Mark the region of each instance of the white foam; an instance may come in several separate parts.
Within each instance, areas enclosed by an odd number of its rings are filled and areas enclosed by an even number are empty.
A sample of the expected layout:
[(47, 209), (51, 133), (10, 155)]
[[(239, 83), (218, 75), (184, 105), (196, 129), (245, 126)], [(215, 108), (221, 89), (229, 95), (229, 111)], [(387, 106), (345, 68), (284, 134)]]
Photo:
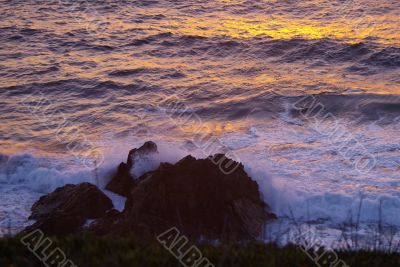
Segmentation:
[(112, 200), (114, 208), (119, 211), (122, 212), (124, 209), (126, 201), (126, 198), (116, 194), (112, 192), (107, 190), (103, 190), (103, 191), (107, 196), (108, 197)]

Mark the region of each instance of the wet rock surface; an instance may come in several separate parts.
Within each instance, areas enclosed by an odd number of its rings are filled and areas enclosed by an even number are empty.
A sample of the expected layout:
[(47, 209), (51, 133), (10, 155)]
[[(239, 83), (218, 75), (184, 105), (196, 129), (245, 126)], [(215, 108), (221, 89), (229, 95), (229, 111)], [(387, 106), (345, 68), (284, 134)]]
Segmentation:
[(122, 162), (119, 166), (117, 172), (113, 177), (111, 181), (107, 184), (106, 189), (122, 196), (128, 197), (130, 193), (136, 184), (135, 179), (137, 179), (134, 173), (135, 167), (138, 168), (139, 162), (146, 162), (147, 158), (153, 155), (158, 153), (157, 145), (153, 142), (149, 141), (139, 148), (132, 149), (129, 153), (126, 163)]
[[(152, 142), (146, 142), (141, 148), (130, 150), (127, 162), (120, 165), (117, 173), (106, 188), (127, 197), (126, 205), (122, 213), (112, 209), (112, 203), (101, 191), (91, 184), (67, 185), (42, 198), (33, 205), (31, 219), (38, 220), (35, 224), (27, 229), (42, 228), (46, 233), (58, 235), (83, 231), (99, 234), (123, 234), (129, 232), (133, 232), (139, 236), (152, 238), (173, 227), (178, 228), (182, 233), (195, 240), (205, 239), (214, 240), (250, 240), (259, 236), (266, 221), (276, 218), (266, 203), (262, 200), (257, 183), (250, 178), (244, 170), (244, 166), (227, 158), (221, 153), (205, 159), (197, 159), (189, 155), (174, 164), (162, 163), (154, 170), (137, 177), (132, 172), (140, 157), (145, 157), (158, 152), (156, 144)], [(224, 172), (220, 165), (221, 161), (228, 161), (236, 167), (230, 172)], [(90, 224), (84, 225), (88, 219), (95, 219)]]
[[(175, 164), (162, 163), (157, 170), (147, 173), (141, 177), (141, 181), (131, 193), (127, 200), (121, 224), (124, 229), (137, 229), (141, 232), (147, 232), (153, 235), (162, 232), (171, 227), (177, 227), (184, 234), (195, 239), (203, 238), (214, 239), (252, 239), (257, 237), (261, 232), (264, 222), (276, 216), (269, 211), (269, 207), (262, 201), (257, 183), (248, 176), (241, 165), (232, 174), (224, 174), (211, 158), (203, 159), (196, 159), (190, 155)], [(224, 155), (217, 155), (214, 157), (224, 157)]]
[(29, 219), (36, 220), (36, 223), (28, 227), (25, 231), (29, 231), (35, 229), (39, 229), (50, 235), (63, 235), (72, 233), (78, 230), (78, 228), (84, 225), (87, 220), (101, 218), (113, 207), (112, 202), (105, 194), (94, 185), (86, 183), (75, 185), (66, 185), (57, 189), (53, 192), (40, 198), (32, 207), (32, 213)]

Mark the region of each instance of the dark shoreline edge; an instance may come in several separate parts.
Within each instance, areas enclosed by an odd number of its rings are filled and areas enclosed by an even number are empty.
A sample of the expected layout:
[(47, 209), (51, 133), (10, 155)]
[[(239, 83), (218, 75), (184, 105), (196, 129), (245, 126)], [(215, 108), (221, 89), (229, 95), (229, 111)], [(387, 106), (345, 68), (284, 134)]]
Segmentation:
[[(91, 235), (73, 235), (61, 238), (52, 237), (55, 246), (60, 247), (77, 266), (94, 267), (129, 267), (133, 266), (162, 267), (175, 267), (183, 265), (157, 242), (144, 242), (131, 235), (117, 237), (109, 235), (100, 237)], [(289, 245), (281, 247), (274, 243), (266, 244), (255, 242), (242, 242), (216, 245), (204, 244), (198, 244), (198, 248), (215, 266), (232, 267), (271, 267), (318, 266), (296, 245)], [(0, 238), (0, 266), (9, 267), (34, 267), (44, 266), (20, 241), (21, 235), (9, 238)], [(336, 251), (338, 258), (344, 261), (348, 266), (361, 267), (398, 267), (400, 263), (400, 253), (390, 253), (363, 251)]]

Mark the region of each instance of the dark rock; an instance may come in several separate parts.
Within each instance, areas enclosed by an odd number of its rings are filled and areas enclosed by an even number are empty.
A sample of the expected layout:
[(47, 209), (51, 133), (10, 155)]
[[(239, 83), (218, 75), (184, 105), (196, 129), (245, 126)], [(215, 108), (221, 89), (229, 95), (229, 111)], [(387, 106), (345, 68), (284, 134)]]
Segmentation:
[(155, 143), (151, 141), (146, 141), (141, 147), (137, 149), (137, 148), (131, 150), (128, 155), (127, 161), (127, 165), (129, 169), (131, 169), (135, 167), (135, 163), (141, 158), (145, 158), (152, 154), (158, 153), (158, 149), (156, 144)]
[(53, 192), (40, 198), (32, 207), (32, 213), (29, 219), (36, 220), (36, 223), (24, 230), (27, 231), (31, 231), (35, 229), (40, 229), (45, 233), (49, 235), (63, 235), (75, 232), (79, 227), (83, 226), (88, 219), (96, 219), (105, 215), (107, 210), (110, 210), (113, 206), (112, 201), (94, 185), (87, 183), (83, 183), (78, 185), (66, 185), (57, 189)]
[[(112, 203), (101, 191), (91, 184), (67, 185), (42, 198), (33, 205), (31, 218), (38, 221), (32, 226), (27, 228), (26, 231), (39, 228), (49, 235), (63, 235), (71, 233), (89, 232), (99, 234), (125, 234), (132, 231), (137, 237), (154, 238), (172, 227), (178, 228), (180, 232), (193, 240), (205, 239), (212, 240), (251, 240), (259, 236), (266, 221), (276, 218), (262, 199), (256, 182), (247, 175), (242, 164), (230, 160), (224, 155), (218, 154), (206, 159), (196, 159), (191, 156), (187, 156), (175, 164), (161, 163), (157, 169), (146, 173), (137, 178), (130, 176), (133, 183), (133, 188), (130, 192), (125, 191), (128, 196), (123, 213), (112, 209)], [(155, 143), (148, 142), (139, 149), (131, 150), (126, 164), (122, 163), (119, 167), (119, 174), (124, 173), (126, 179), (130, 173), (129, 166), (135, 167), (140, 157), (146, 157), (158, 151)], [(89, 225), (85, 224), (88, 220), (94, 220)], [(228, 160), (232, 164), (225, 164)], [(118, 176), (120, 182), (122, 176)]]
[[(119, 220), (121, 219), (122, 213), (114, 209), (107, 211), (107, 213), (103, 217), (91, 223), (87, 228), (90, 232), (97, 234), (102, 235), (109, 233), (111, 229), (115, 229)], [(83, 231), (87, 229), (82, 229)]]
[(152, 155), (158, 153), (157, 146), (154, 142), (149, 141), (139, 148), (132, 149), (129, 153), (127, 160), (127, 163), (121, 163), (118, 168), (117, 172), (109, 183), (107, 184), (106, 189), (115, 193), (123, 196), (128, 197), (130, 193), (136, 184), (135, 179), (137, 178), (133, 173), (135, 169), (135, 166), (142, 162), (146, 163)]
[(120, 163), (117, 172), (109, 183), (107, 184), (106, 189), (119, 195), (127, 197), (135, 185), (134, 177), (130, 174), (130, 170), (127, 165), (126, 163)]
[[(248, 176), (241, 164), (230, 174), (224, 174), (211, 158), (198, 159), (188, 156), (174, 165), (166, 163), (161, 164), (159, 168), (142, 176), (139, 183), (128, 197), (123, 215), (115, 229), (126, 231), (133, 231), (143, 234), (147, 233), (153, 237), (172, 227), (176, 227), (185, 235), (194, 239), (204, 238), (226, 240), (224, 239), (246, 240), (255, 238), (260, 234), (265, 221), (276, 218), (274, 214), (268, 212), (269, 208), (262, 200), (259, 192), (257, 183)], [(213, 159), (225, 157), (224, 155), (216, 155)]]

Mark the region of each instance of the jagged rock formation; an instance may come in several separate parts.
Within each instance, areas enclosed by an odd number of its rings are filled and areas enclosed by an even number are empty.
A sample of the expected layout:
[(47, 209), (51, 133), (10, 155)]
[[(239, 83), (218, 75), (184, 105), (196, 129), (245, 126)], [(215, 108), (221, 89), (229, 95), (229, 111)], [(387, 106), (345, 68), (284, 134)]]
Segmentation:
[(109, 183), (107, 184), (106, 189), (115, 193), (123, 196), (128, 197), (135, 185), (135, 179), (137, 178), (133, 173), (133, 171), (138, 162), (146, 161), (146, 157), (148, 157), (154, 154), (158, 153), (157, 146), (154, 142), (149, 141), (145, 143), (142, 147), (133, 149), (129, 152), (128, 157), (126, 163), (120, 163), (117, 172)]
[(40, 229), (45, 233), (49, 235), (63, 235), (73, 233), (85, 224), (87, 220), (92, 220), (103, 217), (113, 206), (112, 201), (100, 190), (94, 185), (86, 183), (75, 185), (66, 185), (45, 196), (41, 197), (32, 207), (32, 213), (29, 219), (36, 220), (34, 224), (25, 229), (25, 231), (30, 231), (34, 229)]
[[(153, 171), (148, 172), (137, 178), (132, 171), (143, 158), (158, 152), (156, 144), (147, 141), (141, 148), (130, 150), (127, 162), (120, 165), (117, 173), (107, 187), (113, 191), (127, 197), (125, 207), (122, 213), (112, 209), (111, 201), (99, 190), (93, 185), (88, 184), (72, 185), (67, 185), (44, 197), (33, 205), (31, 219), (38, 220), (35, 224), (27, 229), (40, 228), (50, 234), (60, 235), (73, 232), (86, 231), (99, 234), (124, 234), (128, 232), (133, 232), (145, 238), (154, 238), (169, 228), (176, 227), (185, 235), (195, 240), (203, 239), (216, 240), (248, 240), (256, 238), (260, 233), (265, 222), (277, 217), (270, 210), (267, 204), (262, 200), (257, 183), (250, 178), (244, 170), (243, 165), (236, 162), (230, 162), (237, 165), (232, 172), (223, 172), (218, 163), (222, 160), (229, 160), (221, 153), (205, 159), (196, 159), (191, 156), (187, 156), (175, 164), (162, 163)], [(83, 227), (87, 219), (97, 219), (88, 226)]]

